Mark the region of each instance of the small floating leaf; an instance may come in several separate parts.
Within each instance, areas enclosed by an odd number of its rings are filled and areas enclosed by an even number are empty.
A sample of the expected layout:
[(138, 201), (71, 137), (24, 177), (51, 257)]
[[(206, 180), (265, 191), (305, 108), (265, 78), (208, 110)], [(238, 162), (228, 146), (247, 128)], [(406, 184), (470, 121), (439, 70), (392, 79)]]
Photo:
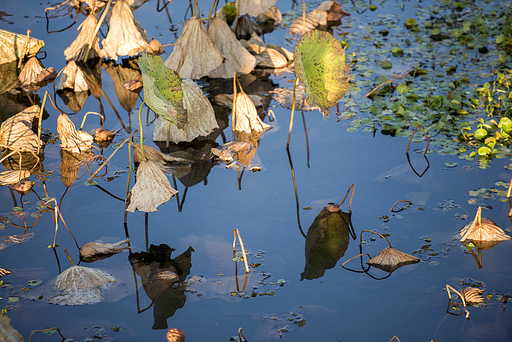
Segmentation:
[(452, 168), (457, 166), (458, 164), (454, 162), (446, 162), (445, 165), (447, 167)]

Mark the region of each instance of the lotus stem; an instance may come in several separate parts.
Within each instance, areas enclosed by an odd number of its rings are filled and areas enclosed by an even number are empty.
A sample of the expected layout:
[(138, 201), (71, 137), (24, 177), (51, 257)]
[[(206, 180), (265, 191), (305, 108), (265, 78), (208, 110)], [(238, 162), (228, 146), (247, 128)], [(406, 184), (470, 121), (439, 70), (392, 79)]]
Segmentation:
[(303, 0), (303, 14), (302, 18), (304, 20), (302, 20), (303, 22), (302, 35), (304, 35), (305, 31), (306, 13), (305, 4), (305, 0)]
[(410, 205), (414, 204), (410, 201), (406, 200), (400, 200), (396, 202), (395, 201), (395, 205), (394, 203), (390, 210), (392, 212), (399, 212), (403, 210), (403, 208), (400, 209), (395, 211), (394, 209), (397, 204), (403, 202), (405, 202), (409, 204)]
[(427, 152), (428, 152), (429, 144), (430, 140), (423, 127), (420, 123), (413, 131), (409, 140), (408, 143), (406, 151), (407, 155), (409, 151), (410, 144), (415, 133), (419, 126), (422, 130), (427, 140), (427, 146), (425, 150), (424, 156), (426, 156)]
[(362, 230), (360, 234), (360, 246), (362, 246), (362, 234), (363, 232), (367, 232), (375, 234), (379, 236), (384, 239), (388, 243), (389, 247), (392, 247), (390, 243), (386, 237), (379, 233), (369, 230)]
[(138, 131), (139, 130), (135, 130), (132, 134), (119, 145), (116, 149), (105, 161), (87, 180), (86, 182), (87, 182), (93, 179), (96, 175), (109, 161), (120, 148), (134, 136)]
[(79, 130), (82, 130), (87, 116), (89, 115), (87, 114), (92, 114), (100, 116), (102, 121), (102, 125), (101, 129), (105, 128), (104, 127), (104, 117), (100, 113), (94, 112), (87, 112), (84, 116)]
[(388, 80), (382, 83), (376, 87), (367, 94), (366, 93), (365, 97), (369, 97), (370, 95), (382, 87), (387, 84), (392, 84), (393, 81), (391, 79), (389, 80)]
[(289, 131), (286, 148), (288, 149), (289, 147), (292, 129), (293, 127), (293, 122), (295, 107), (296, 96), (295, 92), (298, 79), (298, 76), (296, 76), (293, 86), (293, 99), (292, 110), (290, 120)]
[[(250, 271), (248, 266), (246, 254), (243, 242), (240, 234), (238, 229), (236, 228), (235, 228), (234, 232), (234, 236), (235, 235), (235, 232), (238, 237), (241, 247), (243, 255), (245, 267), (246, 269), (246, 273), (249, 273)], [(235, 248), (235, 246), (236, 236), (233, 245), (234, 250)]]
[[(32, 331), (29, 340), (29, 342), (30, 342), (34, 341), (32, 339), (34, 333), (42, 333), (53, 330), (57, 330), (59, 334), (62, 338), (64, 341), (65, 339), (65, 338), (62, 334), (59, 327), (51, 327), (53, 328), (48, 328), (41, 330), (36, 330)], [(66, 1), (67, 2), (70, 0)]]
[(351, 73), (347, 65), (345, 65), (346, 69), (347, 73), (348, 71), (348, 76), (347, 83), (350, 81), (351, 77)]
[(511, 177), (511, 181), (510, 181), (506, 197), (507, 198), (509, 199), (511, 195), (512, 189), (512, 179)]
[(68, 252), (67, 249), (64, 248), (65, 253), (73, 266), (77, 266), (76, 265), (73, 261)]
[(138, 117), (139, 117), (139, 121), (140, 135), (139, 133), (140, 139), (140, 144), (141, 156), (141, 160), (142, 162), (145, 158), (145, 156), (143, 150), (143, 128), (141, 118), (141, 112), (142, 108), (145, 103), (145, 98), (144, 100), (140, 106), (139, 108), (139, 112)]
[(24, 42), (22, 47), (19, 61), (18, 65), (18, 69), (20, 68), (25, 55), (25, 52), (28, 44), (30, 40), (30, 35), (31, 31), (29, 28), (27, 31), (27, 37)]
[(240, 0), (237, 1), (236, 9), (235, 22), (233, 30), (233, 32), (236, 32), (236, 30), (238, 23), (239, 19), (240, 5)]
[(233, 95), (232, 114), (232, 123), (233, 139), (231, 140), (235, 141), (235, 136), (236, 110), (236, 102), (237, 94), (236, 77), (236, 72), (234, 73), (233, 86)]
[[(239, 327), (238, 332), (239, 341), (243, 342), (247, 342), (248, 341), (245, 336), (244, 337), (243, 331), (241, 327)], [(243, 338), (245, 340), (242, 340), (242, 336)]]
[(39, 115), (38, 122), (38, 143), (37, 152), (38, 156), (40, 154), (41, 136), (41, 130), (42, 118), (44, 110), (44, 108), (46, 100), (46, 96), (49, 95), (48, 91), (45, 91), (42, 104)]
[(211, 7), (207, 20), (207, 28), (208, 30), (210, 23), (211, 18), (212, 20), (212, 14), (215, 7), (218, 2), (218, 0), (214, 0)]
[(451, 296), (450, 289), (456, 293), (461, 299), (463, 304), (464, 311), (466, 314), (466, 319), (469, 319), (469, 312), (466, 308), (466, 302), (464, 296), (458, 291), (449, 285), (446, 285), (446, 287), (450, 302), (451, 302), (452, 298)]
[(128, 174), (127, 185), (126, 189), (125, 200), (124, 220), (125, 225), (127, 222), (127, 210), (126, 210), (128, 205), (127, 200), (129, 195), (130, 189), (131, 170), (132, 160), (131, 149), (132, 147), (130, 142), (128, 145), (128, 153), (129, 159)]
[(67, 230), (71, 235), (78, 249), (80, 248), (74, 236), (67, 226), (67, 225), (61, 213), (56, 200), (57, 199), (53, 198), (44, 203), (45, 205), (50, 202), (53, 201), (55, 202), (55, 209), (54, 207), (55, 213), (55, 220), (56, 224), (54, 240), (52, 247), (53, 248), (55, 248), (58, 229), (58, 224), (59, 216)]
[(460, 240), (460, 242), (464, 243), (464, 242), (472, 231), (478, 221), (480, 225), (481, 223), (481, 208), (479, 205), (477, 212), (477, 213), (471, 225), (464, 235)]
[(371, 259), (371, 256), (367, 253), (362, 253), (360, 254), (359, 254), (351, 258), (344, 262), (341, 266), (344, 267), (345, 264), (352, 260), (354, 260), (354, 259), (364, 255), (366, 255), (370, 258), (368, 259)]
[(392, 337), (389, 342), (393, 341), (393, 339), (395, 339), (399, 342), (401, 342), (399, 338), (395, 335), (395, 336)]
[(352, 189), (352, 192), (350, 198), (348, 207), (348, 211), (351, 212), (351, 206), (353, 197), (355, 190), (355, 185), (353, 182), (348, 189), (346, 194), (343, 200), (338, 207), (341, 207), (342, 203), (343, 204), (347, 197), (351, 189)]
[(94, 32), (91, 36), (91, 38), (88, 45), (88, 48), (84, 57), (83, 61), (87, 61), (89, 54), (90, 51), (94, 43), (95, 39), (97, 39), (97, 35), (100, 27), (105, 17), (112, 2), (112, 0), (108, 0), (108, 2), (104, 9), (100, 18), (95, 28)]

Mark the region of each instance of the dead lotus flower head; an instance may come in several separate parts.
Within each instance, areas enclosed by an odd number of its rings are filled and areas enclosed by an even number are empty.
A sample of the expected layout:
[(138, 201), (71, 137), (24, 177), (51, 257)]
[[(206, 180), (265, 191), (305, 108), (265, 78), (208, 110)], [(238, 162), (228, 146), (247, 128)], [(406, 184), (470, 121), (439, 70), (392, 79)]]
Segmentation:
[(22, 180), (17, 183), (11, 186), (11, 187), (23, 196), (29, 193), (32, 189), (35, 182), (27, 180)]
[(84, 131), (77, 131), (73, 122), (69, 118), (65, 113), (61, 113), (57, 120), (57, 128), (61, 142), (61, 148), (71, 151), (73, 153), (80, 153), (83, 151), (90, 151), (94, 138), (88, 133)]
[[(65, 49), (64, 54), (66, 58), (66, 61), (72, 60), (76, 61), (84, 59), (88, 49), (88, 45), (97, 25), (97, 20), (94, 14), (90, 14), (79, 27), (80, 31), (78, 36), (69, 47)], [(100, 55), (99, 39), (95, 39), (92, 47), (87, 58), (89, 59), (101, 56)]]
[(185, 335), (183, 332), (176, 328), (170, 328), (167, 332), (166, 336), (168, 341), (171, 342), (184, 342), (185, 340)]
[(40, 87), (45, 85), (49, 82), (53, 81), (57, 75), (53, 67), (46, 69), (42, 66), (40, 61), (35, 57), (31, 57), (27, 62), (24, 67), (19, 76), (22, 87), (30, 91), (38, 91)]
[(103, 57), (108, 58), (117, 59), (118, 56), (133, 56), (143, 51), (147, 48), (149, 41), (146, 41), (136, 24), (130, 5), (124, 0), (117, 1), (112, 10), (112, 15), (110, 21), (110, 28), (106, 37), (102, 42), (103, 49), (101, 50)]
[(136, 210), (147, 212), (151, 212), (158, 211), (158, 206), (166, 202), (178, 192), (172, 188), (169, 181), (156, 162), (145, 158), (138, 166), (137, 175), (137, 179), (135, 184), (131, 191), (130, 204), (126, 210), (132, 212)]
[(481, 207), (479, 207), (473, 222), (465, 226), (460, 232), (461, 237), (460, 242), (464, 243), (467, 239), (473, 242), (480, 248), (485, 249), (492, 247), (502, 241), (511, 239), (511, 237), (509, 236), (490, 219), (481, 217)]
[(154, 39), (152, 39), (150, 43), (148, 45), (145, 51), (146, 53), (154, 55), (160, 55), (164, 53), (165, 53), (165, 51), (162, 46), (162, 45), (158, 40)]
[(219, 51), (212, 42), (206, 31), (200, 18), (195, 15), (184, 24), (181, 36), (177, 40), (172, 53), (165, 62), (165, 66), (176, 71), (182, 78), (189, 79), (199, 79), (204, 76), (208, 76), (212, 70), (216, 69), (224, 61), (224, 57)]

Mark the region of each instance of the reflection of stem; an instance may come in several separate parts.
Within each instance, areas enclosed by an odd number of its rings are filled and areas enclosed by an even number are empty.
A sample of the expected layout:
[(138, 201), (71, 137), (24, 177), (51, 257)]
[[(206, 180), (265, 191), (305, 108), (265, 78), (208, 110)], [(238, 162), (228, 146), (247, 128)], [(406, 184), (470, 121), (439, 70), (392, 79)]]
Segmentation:
[(236, 227), (234, 230), (234, 237), (233, 246), (233, 250), (235, 250), (236, 237), (238, 237), (241, 247), (243, 255), (245, 267), (246, 269), (246, 273), (250, 273), (247, 261), (247, 258), (244, 245), (239, 231)]
[(296, 185), (294, 169), (293, 166), (291, 156), (291, 155), (288, 148), (287, 150), (288, 158), (289, 159), (290, 167), (292, 175), (292, 179), (294, 187), (295, 196), (296, 202), (297, 220), (299, 229), (305, 239), (306, 237), (301, 227), (300, 221), (299, 204), (298, 194)]
[[(458, 291), (449, 285), (446, 285), (447, 292), (449, 297), (448, 310), (447, 312), (450, 313), (449, 311), (450, 305), (452, 299), (450, 289), (456, 293), (461, 299), (463, 304), (464, 311), (466, 314), (466, 319), (470, 318), (469, 317), (469, 311), (467, 311), (466, 306), (466, 302), (464, 296)], [(457, 315), (461, 315), (462, 313), (458, 314), (454, 314)]]
[(62, 338), (64, 341), (65, 339), (65, 338), (62, 334), (59, 327), (51, 327), (53, 328), (48, 328), (41, 330), (36, 330), (32, 331), (29, 340), (29, 342), (32, 342), (32, 338), (34, 333), (43, 333), (52, 330), (57, 330), (59, 334)]
[(310, 166), (309, 161), (310, 157), (309, 148), (309, 143), (307, 130), (306, 123), (304, 115), (304, 111), (301, 111), (303, 122), (304, 127), (305, 135), (307, 150), (307, 163), (308, 169)]
[(365, 232), (369, 232), (377, 235), (384, 239), (388, 243), (389, 247), (392, 247), (390, 243), (386, 237), (379, 233), (369, 230), (362, 230), (360, 234), (360, 246), (362, 246), (362, 233)]
[(413, 131), (407, 145), (406, 153), (410, 152), (409, 151), (410, 144), (415, 133), (419, 126), (421, 128), (424, 134), (424, 135), (427, 139), (427, 146), (425, 150), (424, 156), (426, 156), (426, 155), (428, 151), (430, 140), (426, 132), (421, 124), (419, 124)]
[[(180, 211), (181, 213), (181, 209), (179, 197), (179, 192), (177, 192), (175, 196), (176, 196), (177, 204), (179, 213)], [(175, 189), (177, 190), (178, 189), (175, 175), (174, 176), (174, 172), (172, 175), (174, 188)]]
[(132, 162), (130, 161), (132, 160), (131, 153), (131, 148), (132, 148), (131, 144), (128, 144), (129, 165), (128, 168), (128, 175), (126, 191), (125, 200), (124, 219), (124, 224), (127, 224), (127, 210), (128, 202), (127, 200), (129, 195), (130, 189), (131, 171), (132, 167), (131, 169)]
[(146, 211), (145, 216), (145, 230), (146, 248), (146, 252), (150, 251), (149, 250), (149, 237), (148, 220), (148, 214)]
[(288, 150), (289, 146), (290, 140), (293, 124), (294, 113), (295, 109), (295, 105), (296, 97), (295, 92), (298, 79), (298, 76), (296, 76), (293, 86), (293, 99), (292, 110), (290, 119), (289, 130), (288, 138), (286, 147)]
[(362, 255), (367, 255), (371, 260), (371, 256), (367, 253), (363, 253), (359, 254), (351, 258), (344, 262), (341, 266), (345, 268), (344, 265), (352, 260), (356, 259), (356, 258), (364, 256)]
[[(119, 121), (122, 127), (126, 130), (126, 127), (123, 122), (121, 117), (117, 111), (115, 107), (110, 100), (101, 87), (99, 88), (101, 92), (101, 93), (103, 96), (107, 101), (111, 107), (118, 118)], [(100, 102), (100, 107), (101, 105), (101, 100)], [(103, 109), (102, 110), (103, 112)]]
[(133, 137), (134, 134), (138, 132), (138, 130), (135, 130), (132, 134), (119, 145), (116, 149), (105, 161), (95, 172), (96, 173), (92, 174), (86, 182), (87, 182), (94, 178), (99, 171), (103, 168), (120, 148)]
[(403, 202), (408, 203), (410, 205), (414, 204), (410, 201), (406, 200), (400, 200), (396, 202), (395, 203), (391, 208), (390, 211), (393, 212), (399, 212), (403, 210), (404, 208), (399, 209), (395, 211), (394, 209), (397, 204)]
[(480, 270), (482, 268), (481, 257), (481, 252), (480, 248), (477, 247), (478, 253), (478, 258), (475, 253), (475, 252), (466, 242), (462, 242), (464, 246), (470, 250), (472, 255), (474, 258)]

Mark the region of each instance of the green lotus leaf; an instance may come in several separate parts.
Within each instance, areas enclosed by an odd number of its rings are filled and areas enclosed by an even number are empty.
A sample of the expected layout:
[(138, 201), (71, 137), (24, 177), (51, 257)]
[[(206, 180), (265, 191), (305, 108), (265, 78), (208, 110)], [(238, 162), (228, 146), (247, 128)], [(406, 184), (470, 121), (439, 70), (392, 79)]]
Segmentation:
[(177, 72), (165, 66), (161, 57), (149, 55), (145, 53), (139, 58), (138, 63), (141, 70), (143, 78), (144, 98), (149, 107), (157, 114), (178, 127), (183, 128), (187, 122), (187, 111), (183, 105), (183, 101), (182, 80)]
[(314, 30), (305, 33), (295, 47), (294, 52), (295, 69), (300, 81), (304, 85), (306, 92), (306, 99), (308, 104), (314, 106), (318, 106), (325, 117), (330, 114), (329, 108), (333, 107), (346, 93), (348, 89), (348, 80), (345, 73), (346, 66), (345, 61), (345, 53), (339, 41), (334, 38), (331, 34), (323, 31)]

